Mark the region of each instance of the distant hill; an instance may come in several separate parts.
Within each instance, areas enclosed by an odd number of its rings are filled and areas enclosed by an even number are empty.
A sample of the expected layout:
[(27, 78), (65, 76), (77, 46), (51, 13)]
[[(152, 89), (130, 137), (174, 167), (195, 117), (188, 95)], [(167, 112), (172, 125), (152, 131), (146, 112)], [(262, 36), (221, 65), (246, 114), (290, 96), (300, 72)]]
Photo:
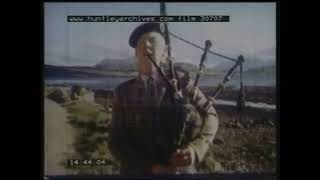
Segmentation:
[(198, 67), (196, 65), (189, 63), (181, 62), (177, 62), (173, 64), (175, 65), (175, 66), (183, 68), (183, 69), (188, 71), (190, 72), (194, 72), (198, 70)]
[(244, 73), (249, 76), (258, 76), (256, 75), (263, 76), (275, 76), (276, 74), (276, 66), (274, 65), (270, 65), (272, 66), (265, 66), (256, 68), (252, 68), (245, 71)]
[[(276, 62), (275, 59), (261, 59), (253, 57), (245, 57), (245, 61), (243, 65), (243, 70), (248, 70), (263, 67), (275, 66)], [(221, 62), (217, 65), (213, 67), (207, 69), (211, 70), (209, 71), (221, 72), (225, 72), (229, 70), (234, 64), (236, 62), (228, 61), (224, 61), (222, 62)]]
[(276, 66), (274, 65), (270, 65), (272, 66), (266, 66), (255, 68), (249, 69), (244, 72), (244, 77), (243, 77), (249, 84), (254, 85), (259, 84), (263, 85), (276, 86)]
[(47, 79), (52, 79), (59, 78), (57, 79), (74, 78), (97, 78), (111, 76), (120, 76), (124, 77), (133, 76), (135, 72), (125, 72), (117, 71), (105, 70), (94, 67), (78, 67), (74, 66), (74, 67), (46, 65), (44, 65), (44, 78)]
[[(190, 63), (180, 62), (175, 62), (174, 65), (175, 67), (179, 67), (185, 70), (190, 72), (194, 72), (198, 70), (198, 67), (195, 65)], [(167, 64), (163, 64), (163, 68), (167, 69), (168, 67), (168, 65)]]
[(58, 66), (48, 65), (44, 65), (44, 77), (47, 78), (74, 78), (93, 77), (99, 77), (99, 74), (91, 72), (90, 71), (94, 70), (90, 67), (74, 67)]
[[(135, 57), (131, 57), (133, 58), (123, 59), (105, 59), (101, 61), (94, 66), (95, 68), (103, 70), (120, 71), (136, 71), (136, 62)], [(190, 63), (181, 62), (177, 62), (173, 64), (175, 65), (174, 66), (180, 67), (188, 71), (196, 71), (198, 67)], [(165, 66), (164, 64), (164, 68), (167, 68), (166, 64)]]
[(124, 59), (104, 59), (95, 65), (94, 67), (101, 70), (118, 71), (135, 71), (136, 67), (135, 62), (136, 64), (136, 61), (134, 57), (130, 57), (132, 58)]
[[(95, 65), (91, 67), (85, 66), (64, 66), (44, 65), (44, 77), (47, 78), (93, 78), (97, 77), (116, 76), (133, 76), (137, 73), (136, 70), (136, 61), (133, 56), (132, 58), (122, 59), (104, 59)], [(181, 62), (177, 62), (174, 66), (178, 66), (188, 71), (196, 71), (198, 67), (192, 64)]]
[[(129, 58), (125, 59), (104, 59), (95, 65), (91, 67), (85, 66), (62, 66), (44, 65), (44, 75), (45, 79), (53, 79), (57, 78), (61, 79), (70, 78), (90, 78), (111, 77), (109, 76), (118, 77), (132, 77), (137, 75), (134, 58)], [(269, 85), (273, 86), (276, 82), (276, 65), (264, 65), (266, 66), (261, 66), (244, 69), (243, 75), (244, 83), (248, 85)], [(205, 74), (201, 78), (204, 82), (208, 82), (210, 84), (215, 84), (214, 80), (218, 82), (218, 80), (222, 79), (226, 72), (217, 70), (216, 68), (205, 69)], [(180, 62), (176, 62), (175, 66), (181, 67), (186, 70), (192, 73), (197, 72), (198, 68), (196, 65), (190, 63)], [(237, 85), (239, 80), (238, 70), (234, 78), (227, 84), (233, 84)], [(227, 67), (230, 68), (231, 66)]]
[[(275, 86), (276, 84), (276, 66), (274, 65), (272, 66), (266, 66), (254, 68), (246, 69), (248, 70), (243, 71), (243, 84), (246, 86)], [(226, 72), (217, 72), (211, 74), (207, 73), (202, 76), (200, 82), (200, 84), (204, 84), (217, 85), (221, 82), (226, 74)], [(234, 74), (233, 78), (225, 85), (228, 86), (239, 87), (240, 80), (239, 71), (238, 69)]]
[[(275, 86), (276, 84), (276, 66), (274, 65), (270, 65), (272, 66), (266, 66), (254, 68), (249, 69), (243, 72), (243, 80), (245, 84), (250, 85), (270, 86)], [(235, 82), (239, 80), (239, 75), (237, 72), (237, 74), (234, 78)]]

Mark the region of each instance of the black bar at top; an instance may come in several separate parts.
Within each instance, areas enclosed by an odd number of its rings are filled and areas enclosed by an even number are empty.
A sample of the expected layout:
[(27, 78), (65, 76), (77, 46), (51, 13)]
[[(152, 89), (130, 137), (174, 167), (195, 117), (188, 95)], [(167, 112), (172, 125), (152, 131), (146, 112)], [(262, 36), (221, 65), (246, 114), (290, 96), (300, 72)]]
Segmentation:
[(230, 21), (230, 17), (225, 15), (205, 15), (195, 16), (184, 15), (180, 16), (67, 16), (67, 21), (70, 22), (228, 22)]

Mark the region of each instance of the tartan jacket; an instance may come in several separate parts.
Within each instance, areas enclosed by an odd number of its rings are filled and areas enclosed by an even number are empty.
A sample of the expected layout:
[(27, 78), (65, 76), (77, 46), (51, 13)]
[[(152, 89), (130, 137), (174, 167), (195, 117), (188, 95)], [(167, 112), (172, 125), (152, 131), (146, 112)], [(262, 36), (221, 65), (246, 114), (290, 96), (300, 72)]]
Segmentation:
[[(120, 84), (114, 91), (113, 108), (113, 118), (112, 118), (109, 144), (109, 148), (111, 152), (121, 163), (120, 173), (124, 175), (140, 175), (151, 174), (151, 168), (158, 156), (157, 151), (150, 145), (155, 143), (155, 139), (153, 135), (157, 132), (154, 120), (158, 118), (157, 113), (161, 104), (165, 104), (168, 100), (168, 89), (162, 81), (158, 81), (159, 83), (152, 82), (150, 88), (146, 88), (144, 81), (139, 76)], [(196, 155), (196, 159), (195, 163), (200, 163), (203, 159), (216, 133), (218, 126), (218, 117), (215, 110), (206, 97), (197, 87), (193, 87), (193, 83), (189, 75), (184, 74), (177, 77), (178, 86), (182, 91), (183, 95), (188, 98), (190, 105), (186, 106), (189, 112), (194, 110), (200, 113), (201, 118), (189, 118), (189, 122), (187, 122), (187, 128), (185, 137), (183, 141), (184, 146), (189, 146), (193, 148)], [(163, 122), (168, 118), (163, 118), (157, 120), (158, 124)], [(162, 133), (165, 134), (170, 132), (168, 131)], [(163, 147), (168, 146), (164, 143)]]

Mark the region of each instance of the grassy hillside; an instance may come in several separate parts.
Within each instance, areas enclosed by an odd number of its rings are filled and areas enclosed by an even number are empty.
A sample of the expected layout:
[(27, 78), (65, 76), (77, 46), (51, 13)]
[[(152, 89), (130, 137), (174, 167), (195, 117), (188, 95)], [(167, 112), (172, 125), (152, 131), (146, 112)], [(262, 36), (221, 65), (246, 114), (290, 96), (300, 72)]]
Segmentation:
[[(275, 112), (252, 109), (247, 108), (241, 115), (236, 112), (235, 108), (231, 108), (228, 106), (223, 107), (216, 107), (219, 118), (219, 127), (215, 139), (202, 163), (197, 166), (199, 173), (213, 173), (220, 172), (224, 173), (241, 172), (266, 172), (275, 173), (276, 149), (276, 145)], [(73, 151), (65, 155), (65, 160), (70, 159), (106, 159), (106, 165), (102, 166), (69, 166), (64, 164), (65, 168), (72, 174), (91, 175), (119, 174), (119, 163), (113, 157), (108, 148), (108, 135), (112, 114), (112, 109), (106, 105), (106, 101), (110, 101), (109, 99), (101, 100), (102, 96), (99, 96), (99, 101), (94, 102), (78, 101), (71, 101), (61, 104), (68, 114), (68, 123), (76, 132), (74, 138)]]

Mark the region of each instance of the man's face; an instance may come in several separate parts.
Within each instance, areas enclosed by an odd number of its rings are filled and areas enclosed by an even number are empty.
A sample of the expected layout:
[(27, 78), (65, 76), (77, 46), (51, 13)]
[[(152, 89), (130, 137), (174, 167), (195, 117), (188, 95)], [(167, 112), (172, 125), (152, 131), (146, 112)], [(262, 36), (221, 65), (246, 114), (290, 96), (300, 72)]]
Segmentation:
[(159, 66), (160, 62), (165, 62), (166, 56), (166, 47), (164, 38), (159, 33), (155, 32), (148, 32), (150, 33), (146, 33), (140, 37), (137, 43), (136, 50), (136, 55), (138, 62), (137, 61), (138, 69), (139, 73), (146, 75), (151, 75), (153, 71), (155, 73), (155, 69), (148, 57), (148, 54), (153, 58)]

